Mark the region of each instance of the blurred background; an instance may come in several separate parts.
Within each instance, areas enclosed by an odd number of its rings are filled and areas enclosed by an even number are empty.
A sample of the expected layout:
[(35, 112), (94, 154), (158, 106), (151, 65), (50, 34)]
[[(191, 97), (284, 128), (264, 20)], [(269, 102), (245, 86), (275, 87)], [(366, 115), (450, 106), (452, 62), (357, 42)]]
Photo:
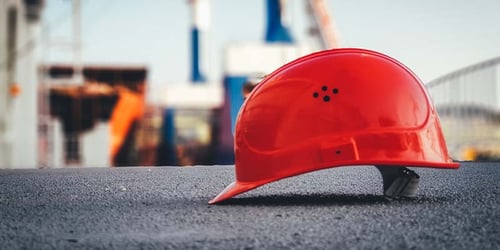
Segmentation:
[(464, 0), (419, 1), (321, 0), (166, 0), (0, 0), (0, 168), (108, 167), (113, 166), (179, 166), (233, 164), (234, 160), (232, 131), (236, 115), (243, 100), (243, 88), (246, 83), (257, 83), (260, 78), (287, 62), (314, 51), (343, 47), (358, 47), (376, 50), (394, 57), (412, 69), (428, 87), (437, 108), (451, 155), (457, 160), (494, 161), (500, 159), (500, 3), (495, 0), (468, 1)]

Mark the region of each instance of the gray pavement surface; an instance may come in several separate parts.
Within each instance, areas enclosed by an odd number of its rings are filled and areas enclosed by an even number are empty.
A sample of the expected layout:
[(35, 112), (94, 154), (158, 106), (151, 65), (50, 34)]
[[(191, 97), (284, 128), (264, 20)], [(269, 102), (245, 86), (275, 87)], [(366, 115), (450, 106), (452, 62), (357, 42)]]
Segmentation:
[(0, 249), (7, 249), (500, 249), (500, 164), (478, 163), (463, 163), (459, 170), (447, 170), (414, 168), (422, 177), (417, 199), (386, 201), (382, 195), (382, 180), (374, 167), (349, 167), (329, 169), (282, 180), (243, 194), (221, 205), (208, 205), (207, 202), (233, 180), (234, 168), (230, 166), (112, 168), (107, 169), (85, 168), (31, 170), (0, 170)]

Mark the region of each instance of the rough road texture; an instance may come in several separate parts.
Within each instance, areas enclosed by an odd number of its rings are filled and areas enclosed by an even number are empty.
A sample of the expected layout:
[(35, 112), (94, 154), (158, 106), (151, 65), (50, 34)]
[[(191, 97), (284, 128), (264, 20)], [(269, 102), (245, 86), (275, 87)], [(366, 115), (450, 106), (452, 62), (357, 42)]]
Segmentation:
[(330, 169), (291, 178), (267, 185), (239, 196), (221, 205), (210, 206), (206, 203), (233, 180), (234, 170), (231, 166), (132, 168), (97, 169), (93, 168), (34, 170), (0, 170), (0, 249), (7, 249), (173, 249), (386, 249), (500, 249), (500, 164), (464, 163), (459, 170), (415, 169), (422, 177), (417, 199), (386, 202), (382, 196), (381, 178), (374, 167), (354, 167)]

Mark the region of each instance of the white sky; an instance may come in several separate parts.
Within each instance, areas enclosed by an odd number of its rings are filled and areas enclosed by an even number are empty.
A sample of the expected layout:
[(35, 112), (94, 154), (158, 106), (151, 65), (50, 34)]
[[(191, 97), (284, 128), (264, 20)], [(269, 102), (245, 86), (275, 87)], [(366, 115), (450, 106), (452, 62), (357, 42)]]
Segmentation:
[[(398, 59), (409, 67), (425, 82), (429, 81), (462, 67), (495, 57), (500, 56), (500, 0), (420, 0), (416, 1), (390, 0), (328, 0), (330, 12), (334, 17), (343, 47), (360, 47), (380, 51)], [(191, 24), (190, 10), (186, 0), (82, 0), (83, 58), (85, 63), (143, 64), (149, 67), (149, 84), (163, 84), (188, 82), (190, 72), (190, 44), (189, 35)], [(219, 81), (222, 77), (222, 57), (224, 46), (233, 42), (263, 42), (265, 26), (265, 0), (212, 0), (212, 21), (209, 39), (205, 45), (210, 49), (208, 78), (212, 81)], [(43, 30), (52, 43), (71, 40), (71, 0), (48, 0), (45, 9), (45, 22), (49, 27)], [(288, 0), (289, 19), (293, 35), (300, 43), (305, 41), (305, 25), (307, 21), (304, 15), (304, 0)], [(51, 46), (50, 50), (43, 53), (43, 61), (71, 61), (71, 50), (61, 50), (62, 46)]]

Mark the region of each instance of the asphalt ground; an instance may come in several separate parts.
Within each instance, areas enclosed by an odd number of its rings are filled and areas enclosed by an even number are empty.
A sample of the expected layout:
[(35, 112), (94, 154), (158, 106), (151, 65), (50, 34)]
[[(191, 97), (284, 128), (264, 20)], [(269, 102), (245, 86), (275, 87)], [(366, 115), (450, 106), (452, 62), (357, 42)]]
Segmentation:
[(82, 168), (27, 170), (0, 170), (0, 249), (7, 249), (500, 249), (500, 164), (476, 163), (463, 163), (459, 170), (415, 169), (422, 177), (416, 199), (388, 201), (383, 198), (381, 177), (374, 167), (347, 167), (330, 169), (307, 174), (272, 183), (232, 199), (220, 205), (210, 205), (206, 203), (234, 179), (234, 170), (232, 166), (103, 168)]

